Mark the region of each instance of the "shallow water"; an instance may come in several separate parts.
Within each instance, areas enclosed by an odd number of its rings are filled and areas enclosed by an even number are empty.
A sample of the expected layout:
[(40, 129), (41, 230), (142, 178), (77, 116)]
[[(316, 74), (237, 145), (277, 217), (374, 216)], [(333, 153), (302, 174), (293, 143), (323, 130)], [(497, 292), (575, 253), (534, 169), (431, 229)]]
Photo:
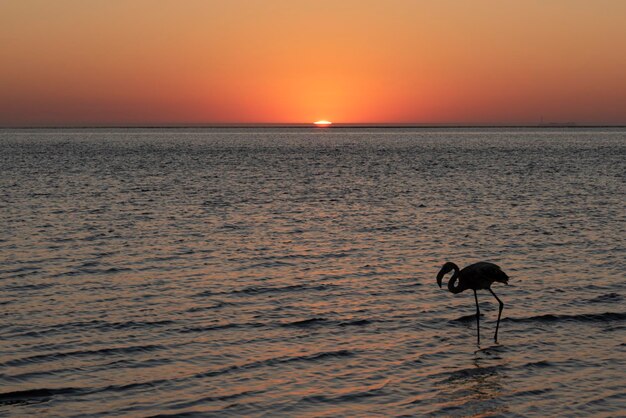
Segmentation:
[[(0, 414), (11, 416), (165, 416), (177, 414), (231, 416), (618, 416), (626, 410), (626, 283), (624, 279), (626, 239), (625, 184), (626, 130), (622, 129), (293, 129), (0, 130), (0, 363)], [(505, 305), (498, 344), (492, 342), (498, 305), (487, 291), (480, 292), (482, 345), (477, 346), (472, 292), (454, 295), (437, 287), (434, 275), (448, 259), (462, 266), (481, 260), (496, 262), (511, 276), (510, 286), (493, 285)]]

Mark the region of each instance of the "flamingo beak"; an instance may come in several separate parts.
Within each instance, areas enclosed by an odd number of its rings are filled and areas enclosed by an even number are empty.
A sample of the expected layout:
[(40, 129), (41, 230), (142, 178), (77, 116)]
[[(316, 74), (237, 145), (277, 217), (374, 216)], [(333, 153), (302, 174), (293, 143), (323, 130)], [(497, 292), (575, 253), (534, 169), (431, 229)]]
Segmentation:
[(442, 280), (445, 274), (445, 273), (442, 269), (437, 276), (437, 283), (440, 288), (442, 287)]
[(453, 269), (453, 265), (448, 262), (443, 265), (441, 269), (437, 275), (437, 283), (441, 289), (442, 286), (442, 281), (444, 276)]

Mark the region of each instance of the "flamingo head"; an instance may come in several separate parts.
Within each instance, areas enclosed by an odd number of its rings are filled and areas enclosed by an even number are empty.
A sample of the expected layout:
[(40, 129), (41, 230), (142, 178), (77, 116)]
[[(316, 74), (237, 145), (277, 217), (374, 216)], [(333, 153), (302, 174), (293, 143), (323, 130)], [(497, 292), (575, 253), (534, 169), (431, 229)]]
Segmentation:
[(442, 287), (442, 281), (444, 276), (451, 271), (456, 268), (457, 268), (455, 264), (451, 262), (446, 262), (442, 267), (438, 274), (437, 275), (437, 283), (440, 288)]

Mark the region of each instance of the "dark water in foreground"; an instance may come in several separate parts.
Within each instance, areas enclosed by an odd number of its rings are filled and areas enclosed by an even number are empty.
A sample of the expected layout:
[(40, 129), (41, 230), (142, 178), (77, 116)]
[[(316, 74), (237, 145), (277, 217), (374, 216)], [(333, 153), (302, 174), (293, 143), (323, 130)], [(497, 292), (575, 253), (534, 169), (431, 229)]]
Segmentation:
[[(94, 130), (0, 131), (0, 416), (149, 416), (178, 414), (228, 416), (623, 416), (626, 408), (626, 235), (625, 186), (626, 130), (442, 130), (177, 129), (171, 130)], [(493, 286), (505, 304), (498, 345), (492, 342), (498, 306), (488, 292), (480, 292), (483, 344), (476, 347), (474, 313), (473, 293), (451, 294), (436, 287), (435, 274), (446, 259), (463, 266), (482, 259), (498, 263), (511, 277), (511, 286)]]

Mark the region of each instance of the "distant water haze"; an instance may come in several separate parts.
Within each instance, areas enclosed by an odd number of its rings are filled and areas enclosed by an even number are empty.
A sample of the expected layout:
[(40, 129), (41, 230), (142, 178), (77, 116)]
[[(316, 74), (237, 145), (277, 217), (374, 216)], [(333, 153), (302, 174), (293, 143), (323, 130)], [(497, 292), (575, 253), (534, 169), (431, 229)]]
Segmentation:
[[(186, 412), (219, 416), (447, 416), (470, 415), (533, 416), (617, 416), (625, 410), (625, 220), (624, 216), (626, 129), (324, 129), (310, 128), (0, 130), (0, 312), (4, 321), (0, 331), (0, 414), (7, 416), (172, 416)], [(452, 294), (437, 286), (436, 275), (445, 260), (464, 266), (483, 259), (499, 264), (510, 277), (510, 285), (493, 285), (505, 305), (496, 345), (492, 341), (498, 306), (488, 292), (480, 293), (482, 345), (477, 347), (473, 293)]]

